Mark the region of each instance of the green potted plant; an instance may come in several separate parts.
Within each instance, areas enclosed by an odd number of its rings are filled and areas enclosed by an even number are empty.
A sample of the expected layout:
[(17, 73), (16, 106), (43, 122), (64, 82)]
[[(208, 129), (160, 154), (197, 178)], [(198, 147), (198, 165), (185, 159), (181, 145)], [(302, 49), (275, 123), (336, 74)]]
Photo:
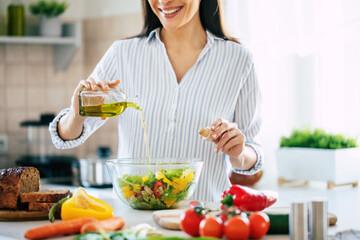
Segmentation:
[(355, 139), (344, 136), (340, 134), (333, 134), (327, 133), (323, 130), (319, 129), (312, 130), (309, 128), (299, 130), (294, 130), (289, 137), (283, 136), (280, 141), (280, 147), (276, 152), (277, 166), (279, 178), (279, 184), (292, 180), (317, 181), (326, 181), (329, 189), (338, 185), (351, 184), (356, 187), (360, 176), (360, 150)]
[(68, 4), (65, 2), (58, 2), (55, 0), (49, 1), (41, 0), (35, 3), (30, 4), (29, 8), (31, 13), (36, 16), (40, 16), (40, 34), (43, 36), (57, 37), (61, 36), (62, 31), (61, 25), (61, 21), (59, 17), (62, 13), (63, 14), (68, 7)]

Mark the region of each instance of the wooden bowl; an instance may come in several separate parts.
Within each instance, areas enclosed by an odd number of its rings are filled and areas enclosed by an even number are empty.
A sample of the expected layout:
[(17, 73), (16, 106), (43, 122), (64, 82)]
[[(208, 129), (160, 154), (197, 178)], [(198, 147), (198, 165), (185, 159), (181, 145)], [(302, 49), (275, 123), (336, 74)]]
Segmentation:
[(261, 170), (256, 173), (257, 174), (251, 175), (244, 175), (236, 173), (232, 171), (231, 172), (229, 175), (229, 177), (231, 184), (236, 185), (234, 184), (245, 186), (252, 186), (260, 180), (263, 174), (263, 171)]

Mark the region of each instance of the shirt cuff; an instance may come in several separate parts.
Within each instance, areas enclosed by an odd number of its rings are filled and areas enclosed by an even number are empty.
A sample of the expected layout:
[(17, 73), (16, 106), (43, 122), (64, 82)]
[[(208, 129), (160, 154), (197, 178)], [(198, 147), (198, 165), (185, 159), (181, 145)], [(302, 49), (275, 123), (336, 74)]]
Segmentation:
[(263, 164), (263, 154), (262, 149), (260, 145), (255, 143), (246, 143), (247, 146), (249, 146), (254, 149), (255, 152), (257, 156), (257, 160), (254, 166), (250, 169), (246, 170), (242, 170), (234, 168), (232, 169), (234, 173), (245, 175), (252, 175), (256, 173), (262, 168)]
[(53, 120), (49, 125), (49, 129), (52, 141), (54, 145), (57, 149), (67, 149), (74, 148), (84, 143), (89, 136), (89, 127), (85, 120), (83, 130), (81, 134), (77, 139), (71, 140), (64, 140), (59, 136), (58, 129), (58, 124), (60, 120), (60, 118), (67, 114), (70, 110), (68, 107), (67, 109), (63, 109)]

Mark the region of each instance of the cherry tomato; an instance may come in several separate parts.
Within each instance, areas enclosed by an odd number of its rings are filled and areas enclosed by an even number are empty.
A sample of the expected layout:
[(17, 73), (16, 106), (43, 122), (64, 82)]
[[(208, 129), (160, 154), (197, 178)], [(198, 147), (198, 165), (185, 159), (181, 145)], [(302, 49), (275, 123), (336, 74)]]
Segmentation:
[(188, 210), (181, 214), (180, 219), (180, 225), (182, 230), (186, 233), (194, 237), (200, 236), (199, 235), (199, 227), (200, 223), (204, 217), (199, 215), (192, 209), (188, 209)]
[(250, 227), (249, 220), (241, 215), (237, 215), (227, 220), (224, 224), (224, 233), (228, 240), (245, 240), (249, 237), (250, 233)]
[(207, 216), (200, 222), (200, 226), (199, 230), (200, 236), (206, 237), (210, 237), (221, 238), (223, 234), (223, 229), (222, 220), (219, 218), (211, 216)]
[(250, 228), (250, 237), (256, 239), (262, 238), (267, 232), (269, 230), (270, 222), (269, 218), (267, 214), (262, 212), (254, 212), (249, 216)]
[(228, 218), (227, 214), (223, 213), (221, 213), (220, 212), (219, 217), (222, 221), (224, 223)]
[(161, 196), (163, 192), (166, 188), (166, 187), (162, 182), (158, 180), (159, 181), (156, 181), (154, 188), (154, 193), (156, 197), (161, 198)]

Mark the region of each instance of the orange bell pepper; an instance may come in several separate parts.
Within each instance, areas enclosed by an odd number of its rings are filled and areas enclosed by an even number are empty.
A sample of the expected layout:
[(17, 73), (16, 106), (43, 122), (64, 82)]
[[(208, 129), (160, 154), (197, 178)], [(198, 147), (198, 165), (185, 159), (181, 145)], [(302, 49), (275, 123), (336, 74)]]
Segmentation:
[(114, 216), (114, 212), (111, 206), (100, 200), (87, 194), (83, 188), (78, 188), (74, 193), (73, 197), (68, 200), (62, 204), (61, 211), (61, 219), (65, 221), (78, 218), (92, 217), (98, 220), (103, 220), (108, 219)]

